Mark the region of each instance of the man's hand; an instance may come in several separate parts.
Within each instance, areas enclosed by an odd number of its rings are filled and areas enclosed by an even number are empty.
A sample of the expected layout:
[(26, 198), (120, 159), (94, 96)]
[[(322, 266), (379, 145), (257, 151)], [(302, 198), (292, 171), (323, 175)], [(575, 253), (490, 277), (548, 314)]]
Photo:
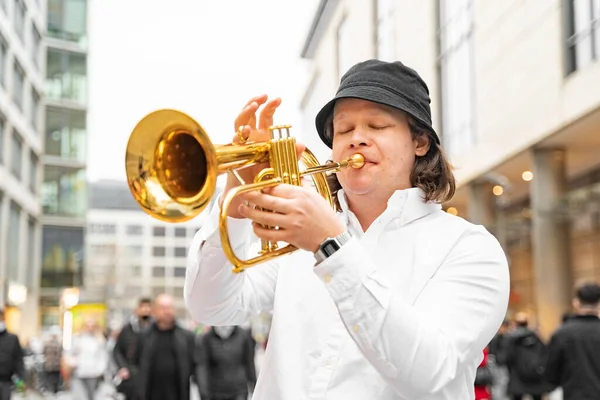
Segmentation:
[[(334, 237), (344, 232), (346, 228), (326, 200), (313, 189), (297, 186), (283, 184), (266, 190), (262, 193), (257, 191), (245, 194), (243, 198), (250, 203), (268, 211), (263, 211), (243, 204), (239, 206), (239, 213), (243, 216), (252, 220), (255, 234), (260, 238), (274, 242), (281, 241), (291, 244), (301, 249), (313, 252), (317, 251), (321, 243), (328, 237)], [(275, 226), (280, 228), (276, 230), (264, 228), (260, 225)]]
[(129, 379), (130, 377), (130, 373), (128, 369), (126, 368), (122, 368), (118, 370), (117, 375), (120, 379), (125, 380)]

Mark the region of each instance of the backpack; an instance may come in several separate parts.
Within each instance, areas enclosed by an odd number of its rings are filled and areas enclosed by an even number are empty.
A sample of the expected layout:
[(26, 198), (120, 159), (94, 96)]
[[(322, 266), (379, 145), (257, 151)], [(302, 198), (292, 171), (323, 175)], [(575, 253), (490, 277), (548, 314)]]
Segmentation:
[(516, 340), (515, 345), (515, 362), (514, 366), (518, 376), (523, 383), (538, 383), (543, 382), (544, 378), (546, 354), (546, 345), (534, 334), (522, 337)]

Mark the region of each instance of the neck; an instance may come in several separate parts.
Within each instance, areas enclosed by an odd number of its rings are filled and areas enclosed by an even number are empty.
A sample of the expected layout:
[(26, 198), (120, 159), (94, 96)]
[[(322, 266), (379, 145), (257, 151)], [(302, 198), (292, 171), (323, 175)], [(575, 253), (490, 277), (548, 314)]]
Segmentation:
[(157, 323), (156, 324), (160, 331), (161, 330), (168, 330), (174, 327), (174, 322), (165, 322), (157, 321)]
[(577, 314), (581, 316), (596, 315), (596, 317), (599, 313), (598, 308), (596, 307), (583, 307), (578, 310)]
[(371, 225), (385, 210), (387, 206), (387, 202), (390, 196), (378, 198), (370, 194), (366, 195), (346, 195), (349, 209), (354, 213), (364, 232), (366, 232)]

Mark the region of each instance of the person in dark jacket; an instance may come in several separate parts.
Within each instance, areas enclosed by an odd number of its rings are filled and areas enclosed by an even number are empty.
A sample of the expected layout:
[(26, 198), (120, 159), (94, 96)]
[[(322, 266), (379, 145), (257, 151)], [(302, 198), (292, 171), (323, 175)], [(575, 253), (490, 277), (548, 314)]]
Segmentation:
[(245, 400), (254, 390), (256, 384), (255, 351), (256, 343), (248, 330), (235, 326), (218, 326), (211, 328), (209, 332), (198, 337), (199, 344), (197, 348), (197, 355), (198, 363), (196, 371), (196, 376), (202, 400)]
[(10, 400), (13, 382), (12, 379), (15, 375), (21, 383), (25, 377), (25, 372), (23, 358), (23, 350), (16, 335), (9, 333), (6, 329), (4, 318), (4, 310), (0, 308), (0, 400)]
[(541, 400), (543, 395), (551, 390), (551, 387), (544, 378), (544, 364), (546, 353), (546, 347), (537, 334), (537, 333), (528, 327), (528, 319), (526, 313), (518, 313), (515, 317), (516, 328), (507, 335), (506, 359), (506, 363), (509, 373), (509, 379), (507, 392), (512, 400), (522, 400), (527, 393), (535, 400)]
[(190, 381), (195, 371), (196, 363), (194, 350), (195, 346), (195, 337), (192, 332), (188, 331), (177, 325), (172, 297), (166, 294), (161, 294), (155, 298), (153, 309), (155, 320), (146, 332), (145, 331), (137, 342), (133, 362), (137, 369), (136, 384), (137, 400), (190, 400)]
[(549, 352), (545, 371), (547, 380), (553, 384), (563, 388), (563, 400), (593, 400), (600, 399), (600, 320), (598, 316), (600, 305), (600, 285), (593, 283), (586, 283), (576, 288), (576, 294), (573, 304), (576, 313), (567, 320), (553, 335), (549, 344)]
[(151, 324), (152, 302), (148, 297), (140, 299), (135, 313), (123, 327), (118, 337), (113, 350), (113, 358), (118, 370), (115, 378), (118, 392), (123, 394), (127, 400), (135, 399), (135, 378), (133, 375), (135, 371), (135, 367), (133, 364), (133, 359), (136, 343), (139, 337)]

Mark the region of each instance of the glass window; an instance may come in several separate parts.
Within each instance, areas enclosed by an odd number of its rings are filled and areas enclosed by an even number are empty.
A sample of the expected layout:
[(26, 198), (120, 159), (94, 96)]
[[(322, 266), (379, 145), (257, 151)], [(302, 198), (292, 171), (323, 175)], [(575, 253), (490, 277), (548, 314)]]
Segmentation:
[(85, 54), (50, 48), (47, 53), (47, 69), (46, 94), (48, 98), (58, 100), (71, 100), (82, 104), (86, 104), (87, 98), (87, 63)]
[(166, 231), (165, 227), (154, 227), (153, 230), (153, 236), (158, 237), (163, 237), (166, 235)]
[(8, 271), (7, 275), (9, 279), (15, 281), (19, 278), (20, 260), (19, 256), (20, 236), (20, 228), (21, 208), (15, 203), (11, 201), (10, 203), (8, 225), (6, 248), (7, 254)]
[(164, 257), (166, 253), (165, 247), (158, 246), (154, 246), (156, 247), (153, 247), (153, 256), (156, 257)]
[(568, 0), (568, 6), (569, 25), (567, 28), (568, 35), (567, 42), (568, 55), (567, 64), (567, 74), (580, 69), (592, 63), (600, 58), (600, 0)]
[(21, 179), (22, 165), (22, 155), (23, 143), (22, 139), (15, 129), (13, 129), (11, 141), (11, 147), (10, 156), (11, 162), (10, 162), (12, 174), (19, 179)]
[(59, 166), (53, 166), (49, 165), (44, 168), (44, 181), (42, 185), (42, 197), (43, 213), (51, 215), (57, 215), (79, 217), (84, 217), (87, 205), (86, 184), (86, 177), (85, 170)]
[[(36, 251), (27, 251), (27, 267), (26, 286), (33, 288), (35, 284), (35, 275), (36, 271), (35, 264), (35, 259)], [(28, 222), (27, 241), (27, 249), (36, 249), (36, 242), (35, 238), (36, 234), (36, 222), (33, 218), (29, 218)]]
[(24, 41), (25, 22), (26, 10), (23, 0), (16, 0), (14, 4), (14, 18), (13, 25), (18, 37), (19, 37), (23, 43)]
[(4, 86), (5, 84), (5, 74), (7, 59), (7, 46), (2, 36), (0, 36), (0, 86)]
[(48, 0), (47, 16), (48, 24), (47, 30), (49, 36), (79, 43), (80, 45), (85, 46), (87, 23), (87, 0)]
[(38, 170), (39, 160), (37, 155), (32, 151), (30, 151), (30, 158), (29, 179), (29, 183), (32, 193), (37, 194), (38, 184)]
[(41, 36), (38, 30), (32, 22), (31, 25), (31, 34), (32, 42), (30, 50), (31, 52), (31, 56), (35, 66), (39, 66), (40, 51), (41, 41)]
[(137, 236), (138, 235), (142, 235), (143, 231), (143, 227), (140, 225), (129, 225), (126, 227), (126, 231), (127, 235)]
[(84, 259), (84, 228), (80, 227), (70, 227), (43, 225), (42, 242), (42, 279), (41, 283), (42, 287), (54, 287), (77, 286), (81, 281), (82, 266)]
[(73, 110), (50, 107), (46, 107), (46, 130), (45, 151), (47, 155), (56, 156), (62, 159), (83, 162), (86, 156), (86, 112), (79, 110)]
[(175, 228), (175, 236), (177, 237), (181, 237), (185, 238), (187, 234), (187, 229), (185, 228), (181, 228), (177, 227), (179, 228)]
[(377, 16), (377, 51), (378, 59), (389, 61), (395, 61), (396, 55), (394, 20), (394, 2), (391, 0), (376, 0)]
[(143, 247), (140, 245), (130, 245), (128, 246), (127, 247), (127, 255), (131, 257), (138, 257), (142, 255), (143, 253)]
[(25, 81), (25, 75), (24, 71), (16, 59), (14, 63), (13, 78), (13, 89), (12, 87), (13, 100), (14, 102), (20, 110), (23, 110), (24, 85)]
[(176, 247), (175, 250), (175, 257), (186, 257), (187, 255), (187, 251), (185, 247)]
[(451, 158), (464, 153), (474, 146), (476, 137), (475, 131), (474, 108), (474, 91), (473, 42), (473, 19), (472, 0), (440, 0), (440, 27), (439, 31), (441, 47), (440, 61), (441, 69), (442, 111), (442, 138), (446, 149)]
[(101, 234), (115, 234), (116, 232), (116, 225), (114, 224), (105, 224), (93, 223), (89, 225), (89, 229), (90, 233)]
[(186, 268), (184, 267), (175, 267), (174, 270), (174, 277), (177, 277), (184, 278), (186, 274)]
[(165, 277), (165, 267), (160, 266), (156, 266), (152, 268), (152, 276), (154, 277), (161, 278)]
[(36, 90), (32, 88), (31, 93), (30, 121), (32, 126), (37, 130), (39, 127), (39, 113), (40, 97)]

